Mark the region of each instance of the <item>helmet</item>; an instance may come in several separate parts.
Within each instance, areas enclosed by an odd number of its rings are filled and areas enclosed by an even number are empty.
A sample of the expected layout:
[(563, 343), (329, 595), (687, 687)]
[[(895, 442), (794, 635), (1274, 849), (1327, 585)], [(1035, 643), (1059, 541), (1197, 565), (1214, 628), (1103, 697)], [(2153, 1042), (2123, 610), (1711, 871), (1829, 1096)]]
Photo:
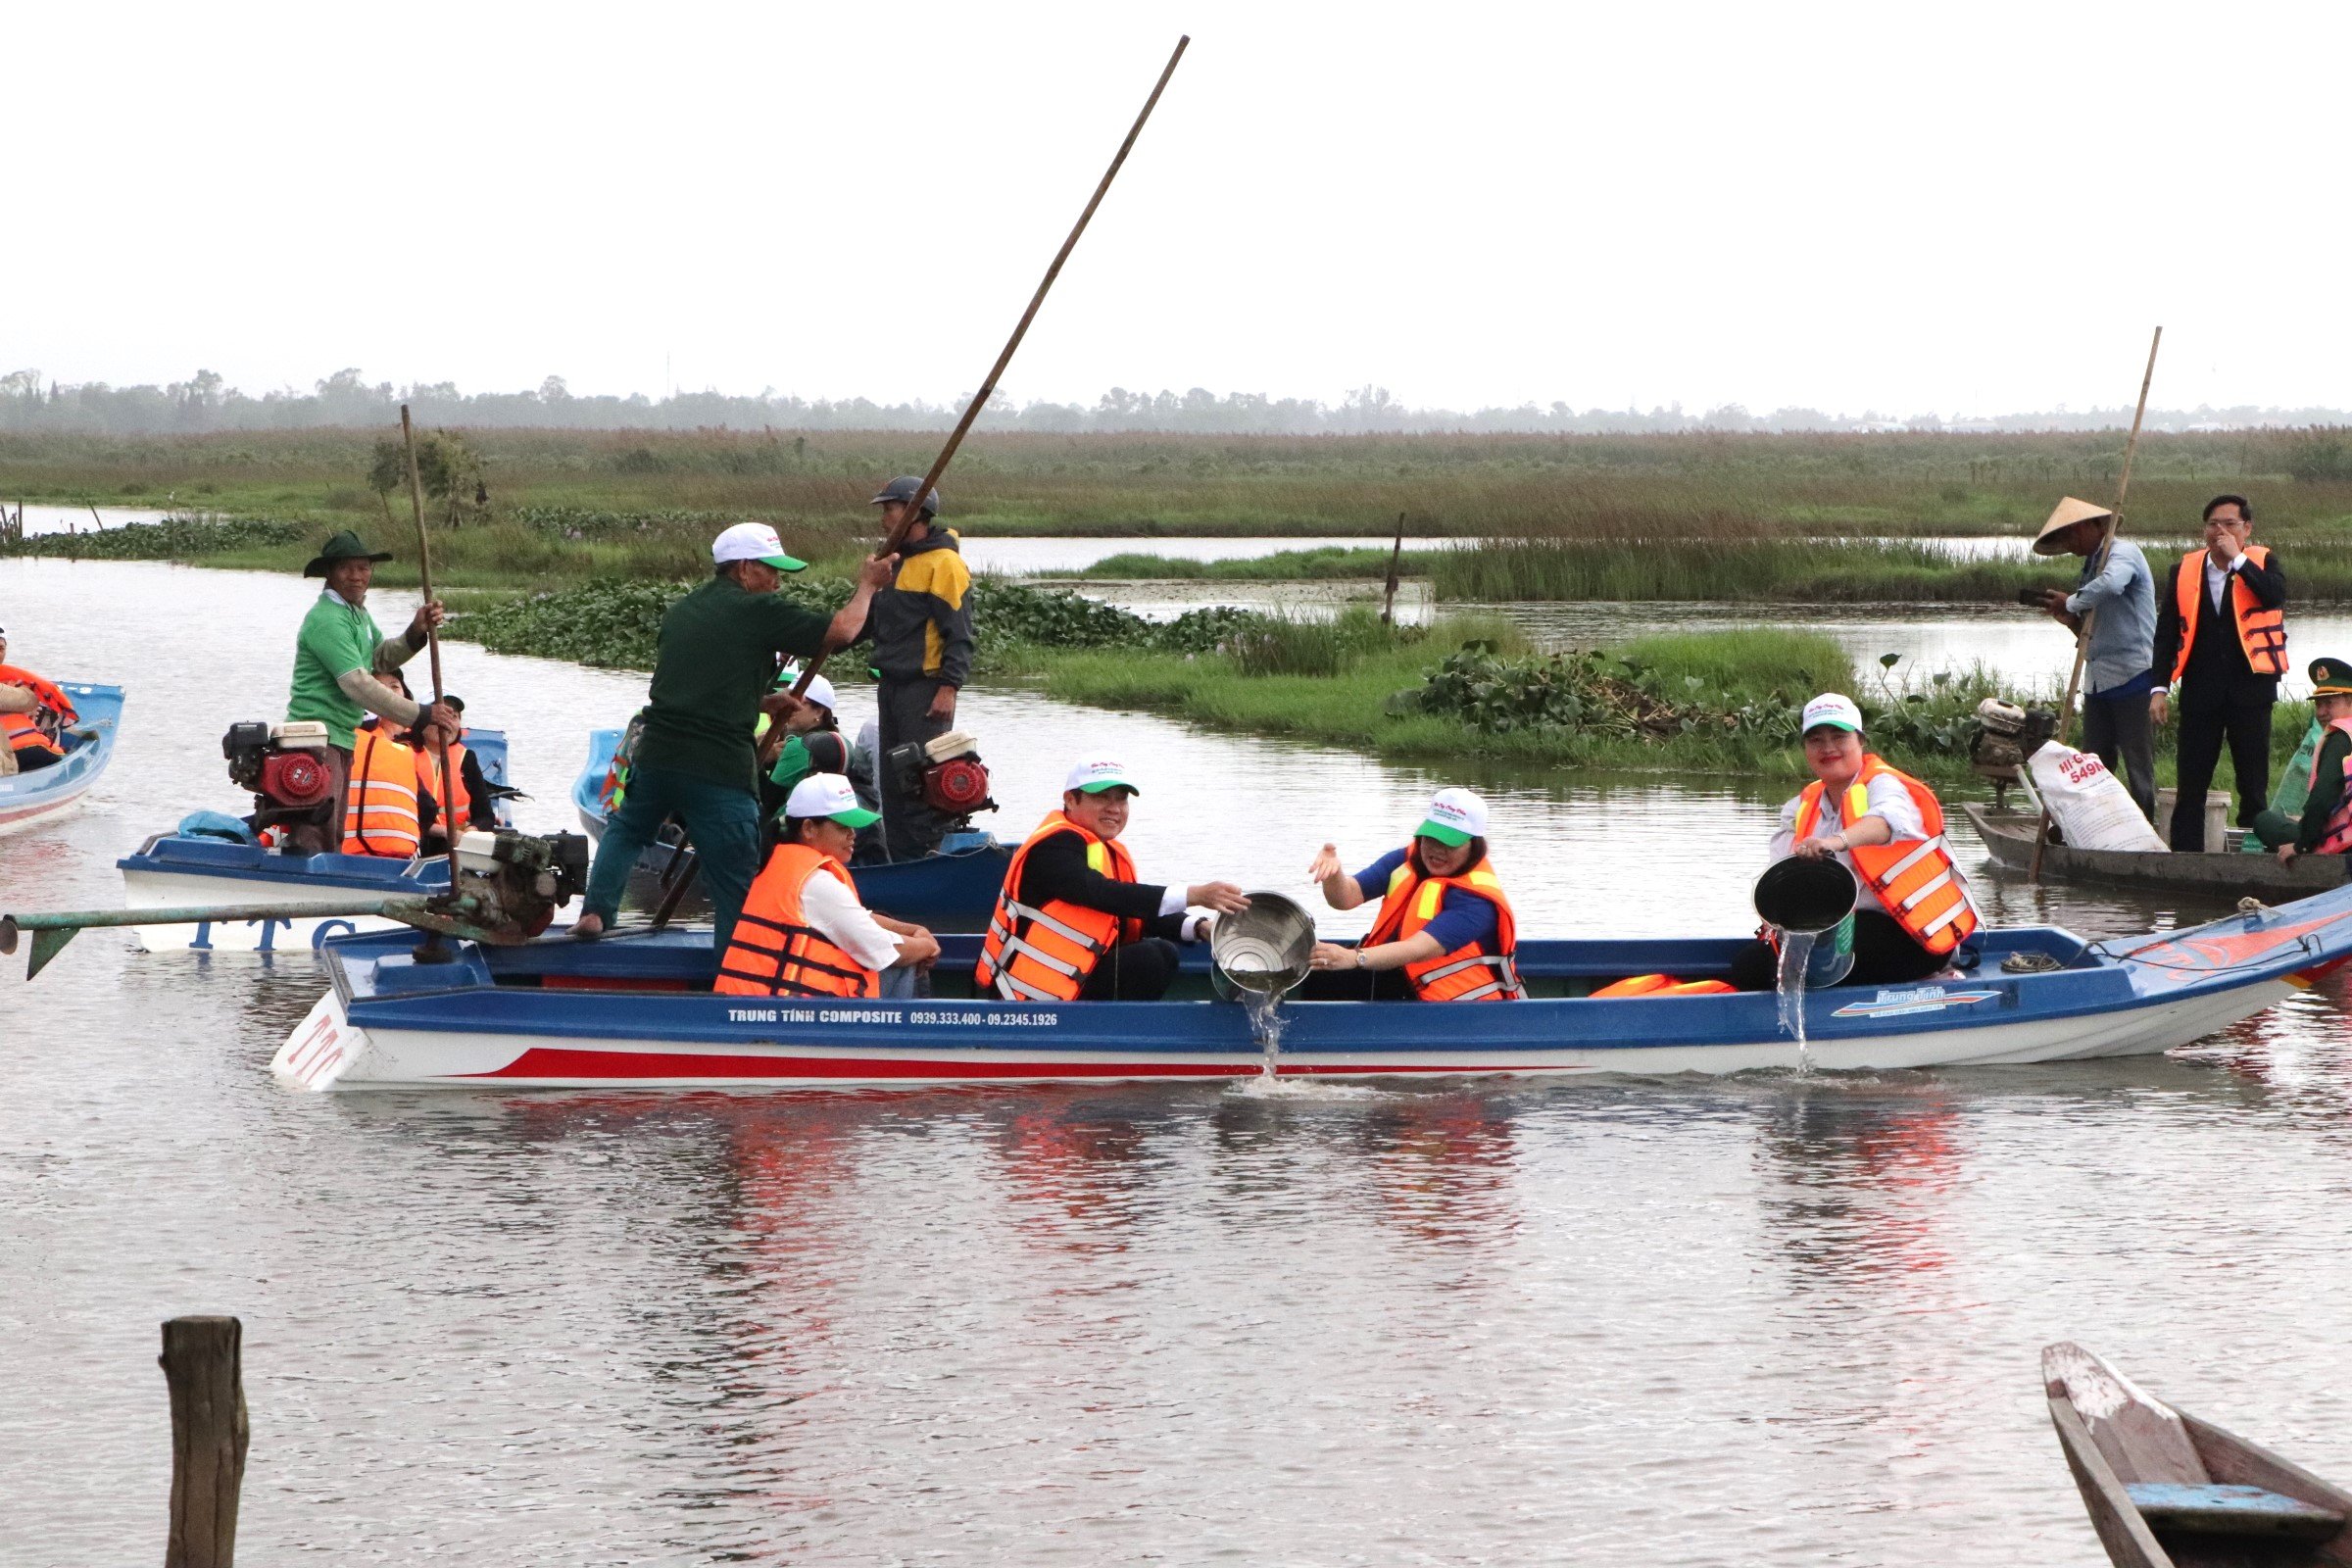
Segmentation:
[[(920, 476), (906, 475), (892, 479), (872, 500), (871, 505), (895, 503), (904, 505), (913, 498), (922, 483)], [(927, 495), (921, 508), (921, 515), (926, 518), (937, 516), (941, 506), (939, 494), (934, 487)]]

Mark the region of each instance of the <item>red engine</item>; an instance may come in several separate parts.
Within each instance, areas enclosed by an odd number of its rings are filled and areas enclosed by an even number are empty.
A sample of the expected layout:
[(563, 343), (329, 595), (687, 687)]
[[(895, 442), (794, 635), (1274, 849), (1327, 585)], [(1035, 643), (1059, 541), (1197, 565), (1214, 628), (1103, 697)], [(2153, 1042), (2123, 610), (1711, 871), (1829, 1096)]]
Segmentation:
[(922, 780), (922, 794), (927, 804), (940, 812), (953, 816), (967, 815), (989, 805), (990, 774), (986, 765), (974, 755), (951, 759), (925, 769)]
[(298, 808), (314, 807), (325, 803), (332, 793), (332, 776), (318, 753), (305, 750), (268, 752), (261, 760), (259, 792), (273, 806)]

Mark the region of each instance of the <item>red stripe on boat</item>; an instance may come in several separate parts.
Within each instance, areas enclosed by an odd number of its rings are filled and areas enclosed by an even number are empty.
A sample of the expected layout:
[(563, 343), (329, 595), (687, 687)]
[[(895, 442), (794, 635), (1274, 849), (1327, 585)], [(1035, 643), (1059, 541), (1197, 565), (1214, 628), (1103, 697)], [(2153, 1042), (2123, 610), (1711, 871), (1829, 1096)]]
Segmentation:
[(1229, 1066), (1143, 1061), (1129, 1063), (1095, 1061), (1076, 1062), (887, 1059), (854, 1056), (830, 1057), (773, 1056), (586, 1050), (533, 1046), (509, 1065), (489, 1072), (450, 1075), (469, 1079), (535, 1077), (581, 1079), (730, 1078), (956, 1079), (988, 1080), (1046, 1077), (1244, 1077), (1261, 1070), (1255, 1061)]

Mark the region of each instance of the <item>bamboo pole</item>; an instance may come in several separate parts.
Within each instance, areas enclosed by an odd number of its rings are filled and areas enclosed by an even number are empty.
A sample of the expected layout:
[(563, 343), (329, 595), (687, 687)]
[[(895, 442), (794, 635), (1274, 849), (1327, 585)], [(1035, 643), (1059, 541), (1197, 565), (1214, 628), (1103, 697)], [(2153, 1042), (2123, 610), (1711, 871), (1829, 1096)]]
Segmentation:
[(1400, 511), (1397, 520), (1391, 562), (1385, 582), (1383, 623), (1394, 626), (1394, 603), (1399, 579), (1401, 545), (1407, 514)]
[[(2159, 324), (2155, 329), (2119, 479), (2116, 502), (2107, 518), (2099, 548), (2092, 558), (2094, 575), (2105, 567), (2122, 519), (2163, 329)], [(2071, 729), (2089, 641), (2097, 614), (2096, 605), (2084, 613), (2078, 631), (2075, 656), (2056, 730), (2057, 739), (2064, 744)], [(2050, 822), (2046, 804), (2041, 810), (2029, 880), (2038, 884)]]
[[(1054, 281), (1128, 156), (1189, 45), (1189, 35), (1182, 35), (1140, 112), (1066, 239), (1059, 249), (1003, 349), (877, 555), (888, 557), (902, 548), (906, 534), (921, 515), (922, 502), (936, 486), (974, 421), (989, 400)], [(794, 687), (794, 696), (803, 695), (822, 668), (828, 654), (821, 652), (809, 662)]]
[[(429, 537), (422, 511), (420, 479), (409, 405), (401, 405), (401, 420), (406, 458), (407, 476), (418, 543), (420, 589), (424, 604), (429, 607), (434, 601), (430, 565)], [(442, 785), (440, 802), (443, 833), (454, 854), (461, 827), (451, 821), (447, 802), (454, 800), (457, 792), (452, 779), (448, 739), (445, 735), (436, 741), (437, 760)], [(426, 633), (434, 707), (441, 705), (444, 694), (442, 669), (437, 630), (427, 618)]]
[(249, 1445), (249, 1420), (241, 1383), (241, 1322), (229, 1316), (182, 1316), (163, 1323), (160, 1364), (168, 1381), (172, 1427), (172, 1471), (166, 1568), (232, 1568), (241, 1485)]

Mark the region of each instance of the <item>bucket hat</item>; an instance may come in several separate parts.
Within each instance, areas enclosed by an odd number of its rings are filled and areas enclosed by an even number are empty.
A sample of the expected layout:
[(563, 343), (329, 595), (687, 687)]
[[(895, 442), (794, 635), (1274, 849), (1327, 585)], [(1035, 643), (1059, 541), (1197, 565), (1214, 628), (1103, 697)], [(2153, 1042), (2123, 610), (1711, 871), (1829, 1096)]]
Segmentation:
[(306, 578), (326, 576), (332, 564), (345, 560), (363, 559), (379, 564), (394, 559), (391, 552), (370, 552), (355, 531), (343, 530), (330, 537), (321, 548), (318, 554), (306, 564), (303, 574)]
[(2057, 505), (2034, 541), (2033, 550), (2035, 555), (2050, 556), (2062, 553), (2056, 543), (2058, 537), (2079, 522), (2103, 520), (2112, 515), (2112, 509), (2068, 496)]

